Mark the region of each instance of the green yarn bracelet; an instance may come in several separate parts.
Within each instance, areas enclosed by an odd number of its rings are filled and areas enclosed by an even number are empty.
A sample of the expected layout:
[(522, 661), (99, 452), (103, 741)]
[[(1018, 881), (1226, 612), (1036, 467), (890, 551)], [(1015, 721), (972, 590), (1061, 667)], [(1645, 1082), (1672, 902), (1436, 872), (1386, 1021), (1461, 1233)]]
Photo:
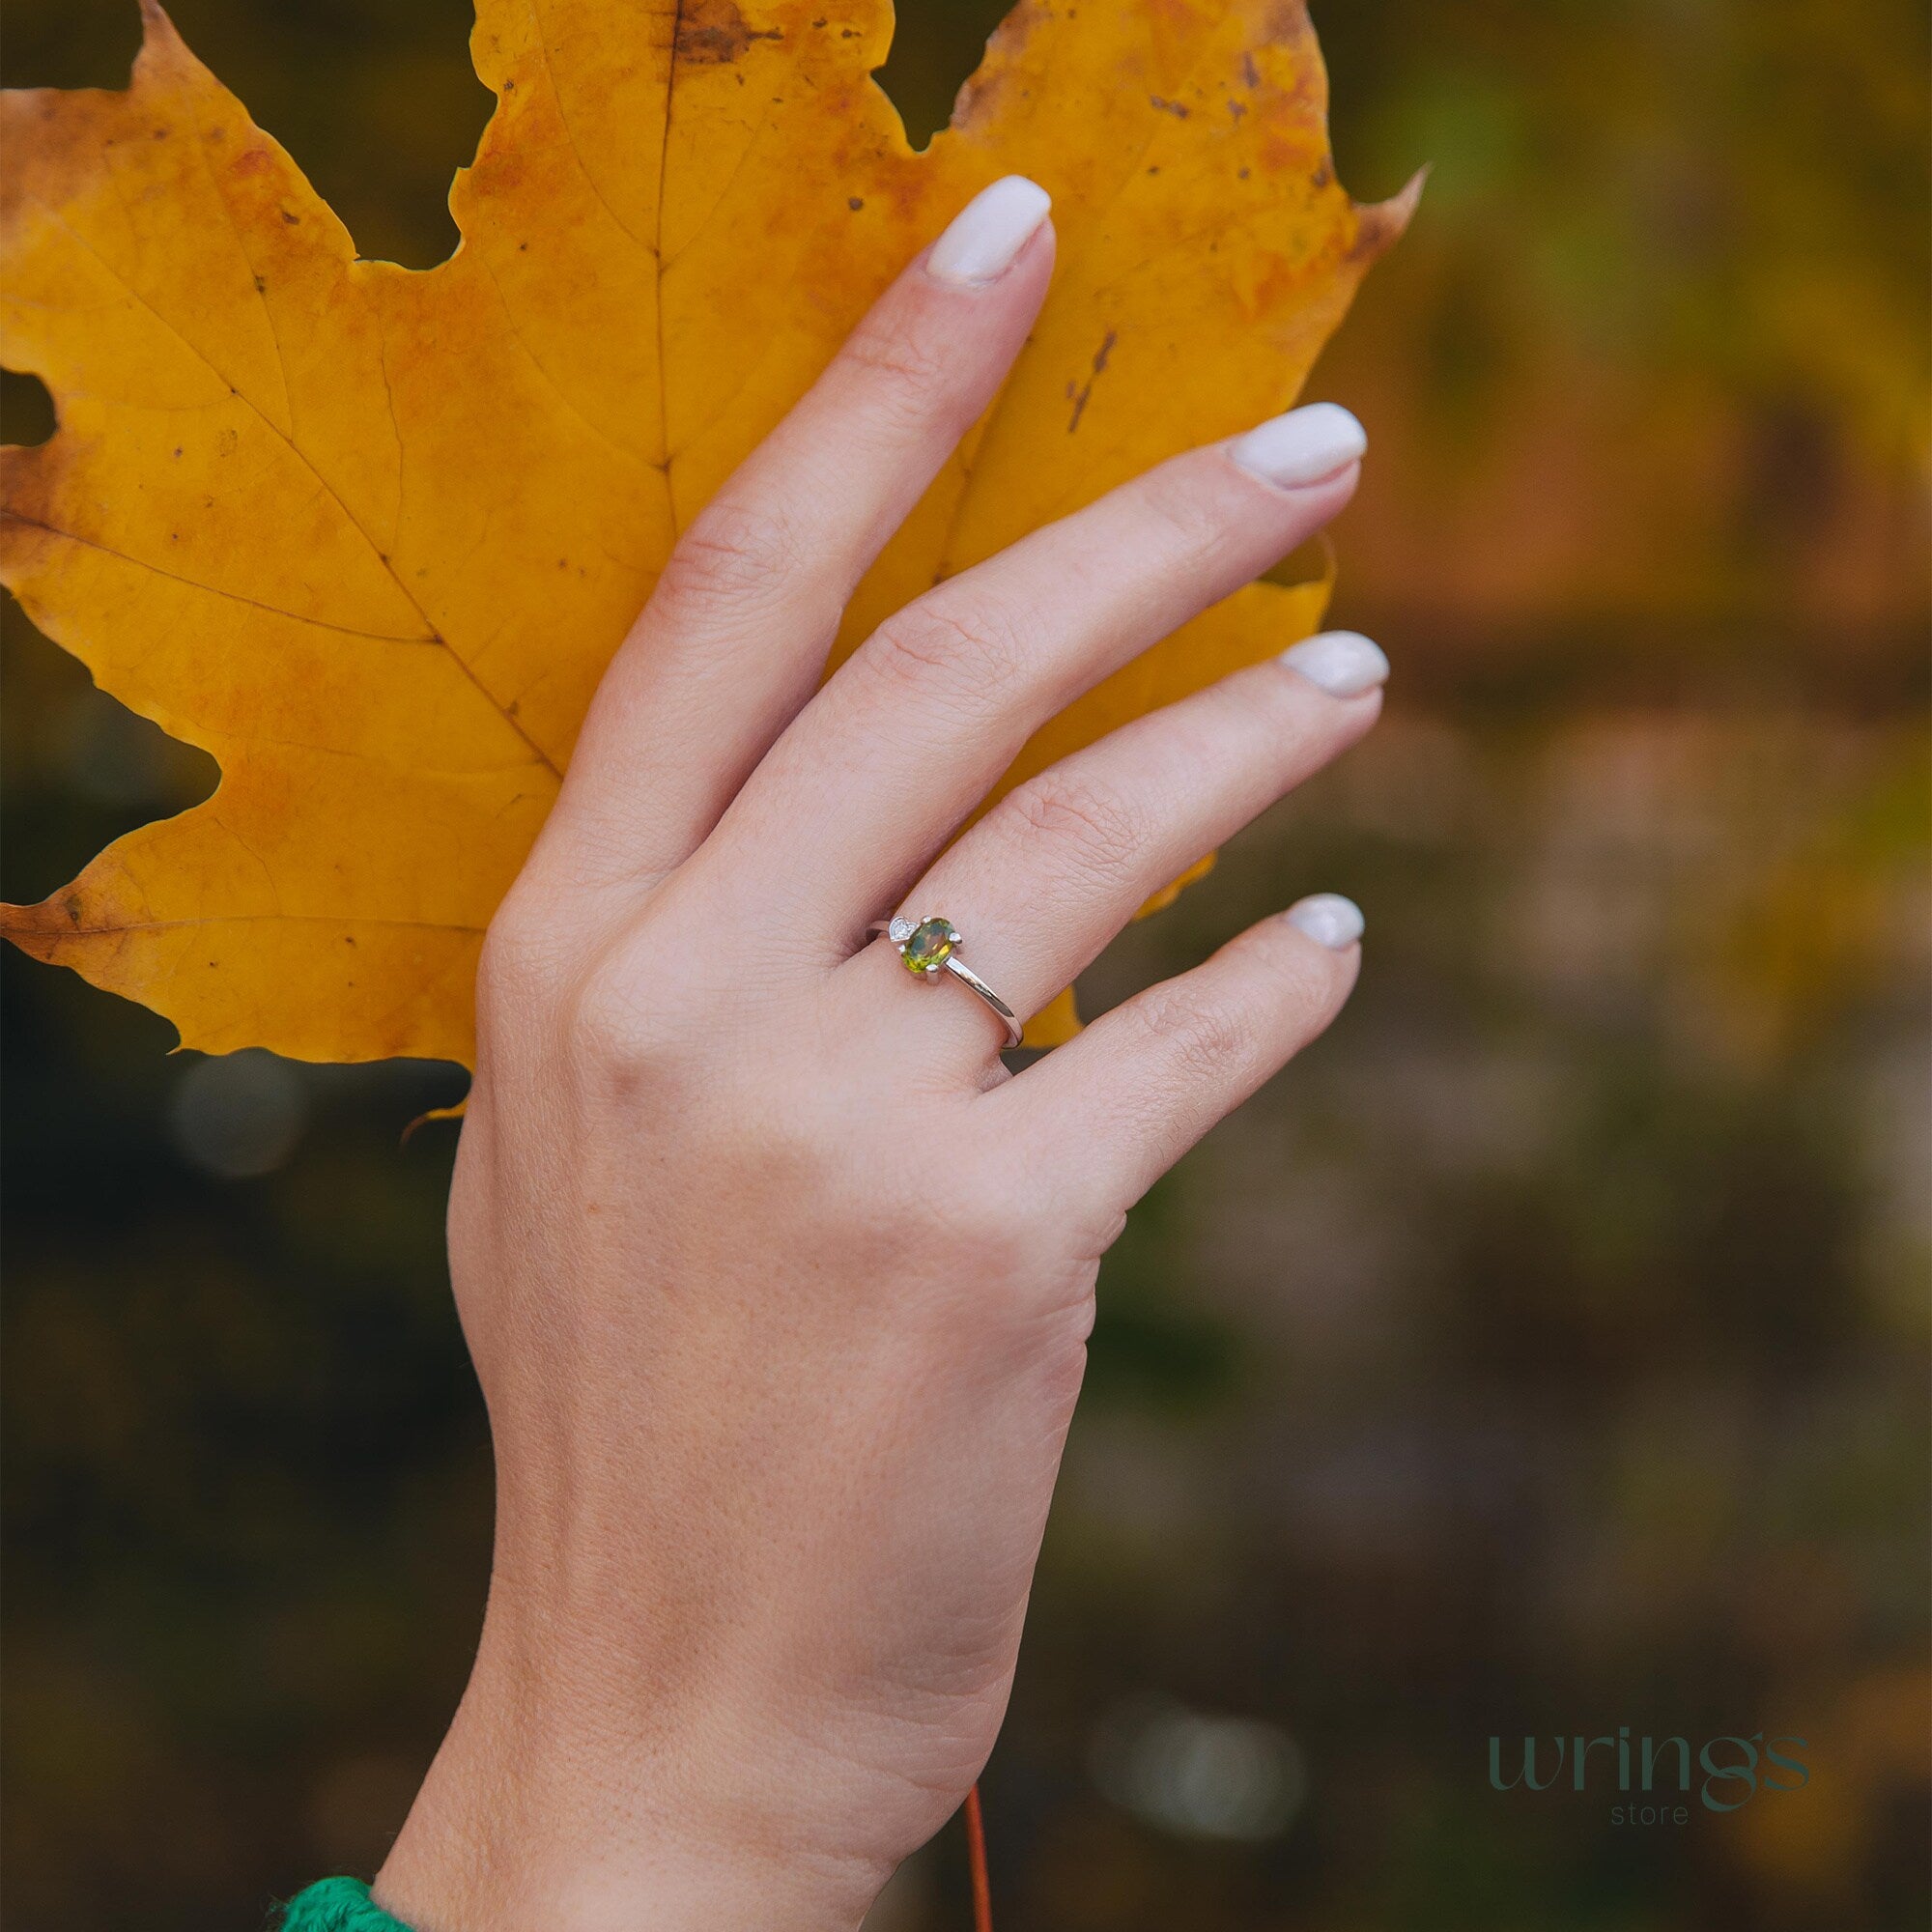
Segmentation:
[(410, 1928), (384, 1911), (370, 1899), (368, 1886), (359, 1880), (336, 1876), (312, 1885), (288, 1903), (280, 1922), (280, 1932), (410, 1932)]

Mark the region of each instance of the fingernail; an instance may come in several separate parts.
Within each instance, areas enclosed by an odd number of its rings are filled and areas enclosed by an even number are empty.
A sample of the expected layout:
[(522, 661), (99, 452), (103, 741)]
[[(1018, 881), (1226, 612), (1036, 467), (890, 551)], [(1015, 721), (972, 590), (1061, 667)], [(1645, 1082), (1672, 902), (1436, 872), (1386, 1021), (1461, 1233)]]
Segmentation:
[(1361, 458), (1367, 447), (1366, 434), (1356, 416), (1335, 404), (1318, 403), (1295, 410), (1252, 429), (1230, 446), (1229, 455), (1244, 468), (1282, 487), (1298, 487), (1321, 481)]
[(1360, 908), (1347, 896), (1331, 894), (1321, 894), (1302, 898), (1284, 915), (1288, 922), (1327, 949), (1338, 952), (1346, 950), (1360, 940), (1365, 928), (1365, 920)]
[(1380, 648), (1368, 638), (1350, 630), (1318, 634), (1281, 653), (1281, 662), (1332, 696), (1348, 698), (1362, 695), (1385, 683), (1391, 666)]
[(926, 262), (927, 272), (941, 281), (965, 286), (981, 286), (997, 280), (1009, 270), (1050, 212), (1051, 198), (1037, 184), (1022, 176), (1008, 176), (981, 190), (953, 219), (932, 247)]

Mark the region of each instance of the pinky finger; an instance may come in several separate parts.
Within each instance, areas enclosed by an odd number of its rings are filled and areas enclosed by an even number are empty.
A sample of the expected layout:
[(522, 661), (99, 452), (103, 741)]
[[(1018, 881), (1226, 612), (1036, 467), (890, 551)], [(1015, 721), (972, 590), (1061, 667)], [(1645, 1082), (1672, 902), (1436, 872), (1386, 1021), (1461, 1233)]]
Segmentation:
[(1104, 1215), (1125, 1211), (1190, 1148), (1326, 1028), (1345, 1003), (1357, 978), (1363, 919), (1352, 900), (1320, 894), (1247, 930), (1195, 969), (1145, 990), (1104, 1015), (1067, 1044), (987, 1096), (987, 1103), (1016, 1110), (1015, 1132), (1035, 1149), (1083, 1148), (1083, 1186), (1099, 1188), (1107, 1198), (1094, 1204)]

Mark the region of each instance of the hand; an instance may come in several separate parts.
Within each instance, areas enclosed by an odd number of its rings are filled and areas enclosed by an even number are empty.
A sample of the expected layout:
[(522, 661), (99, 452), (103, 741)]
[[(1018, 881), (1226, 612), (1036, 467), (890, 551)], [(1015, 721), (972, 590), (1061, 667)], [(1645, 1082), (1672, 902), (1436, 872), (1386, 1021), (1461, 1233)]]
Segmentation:
[(494, 1427), (499, 1495), (493, 1586), (471, 1686), (375, 1893), (419, 1932), (855, 1927), (893, 1867), (948, 1819), (980, 1770), (1002, 1720), (1062, 1443), (1081, 1380), (1098, 1261), (1150, 1183), (1333, 1017), (1355, 978), (1359, 918), (1340, 899), (1264, 921), (1197, 969), (1128, 1001), (1014, 1078), (996, 1016), (950, 977), (923, 986), (867, 923), (895, 910), (954, 915), (971, 962), (1024, 1016), (1067, 985), (1147, 897), (1369, 728), (1386, 665), (1363, 639), (1321, 639), (1135, 724), (1033, 780), (949, 844), (1032, 732), (1085, 689), (1278, 560), (1349, 500), (1363, 441), (1352, 416), (1321, 405), (1178, 459), (930, 591), (887, 623), (820, 689), (828, 647), (858, 580), (995, 392), (1043, 299), (1055, 247), (1041, 191), (1016, 180), (990, 187), (883, 298), (817, 384), (694, 524), (602, 685), (551, 822), (490, 931), (479, 986), (480, 1058), (448, 1217), (455, 1292)]

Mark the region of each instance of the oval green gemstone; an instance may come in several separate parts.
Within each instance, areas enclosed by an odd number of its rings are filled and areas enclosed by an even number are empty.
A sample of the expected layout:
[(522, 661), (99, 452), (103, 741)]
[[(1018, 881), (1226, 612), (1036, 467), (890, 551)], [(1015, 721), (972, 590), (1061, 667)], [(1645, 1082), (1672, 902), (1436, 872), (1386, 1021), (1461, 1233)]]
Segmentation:
[(917, 926), (905, 942), (901, 955), (908, 970), (917, 974), (923, 973), (943, 962), (953, 951), (951, 924), (944, 917), (925, 920)]

